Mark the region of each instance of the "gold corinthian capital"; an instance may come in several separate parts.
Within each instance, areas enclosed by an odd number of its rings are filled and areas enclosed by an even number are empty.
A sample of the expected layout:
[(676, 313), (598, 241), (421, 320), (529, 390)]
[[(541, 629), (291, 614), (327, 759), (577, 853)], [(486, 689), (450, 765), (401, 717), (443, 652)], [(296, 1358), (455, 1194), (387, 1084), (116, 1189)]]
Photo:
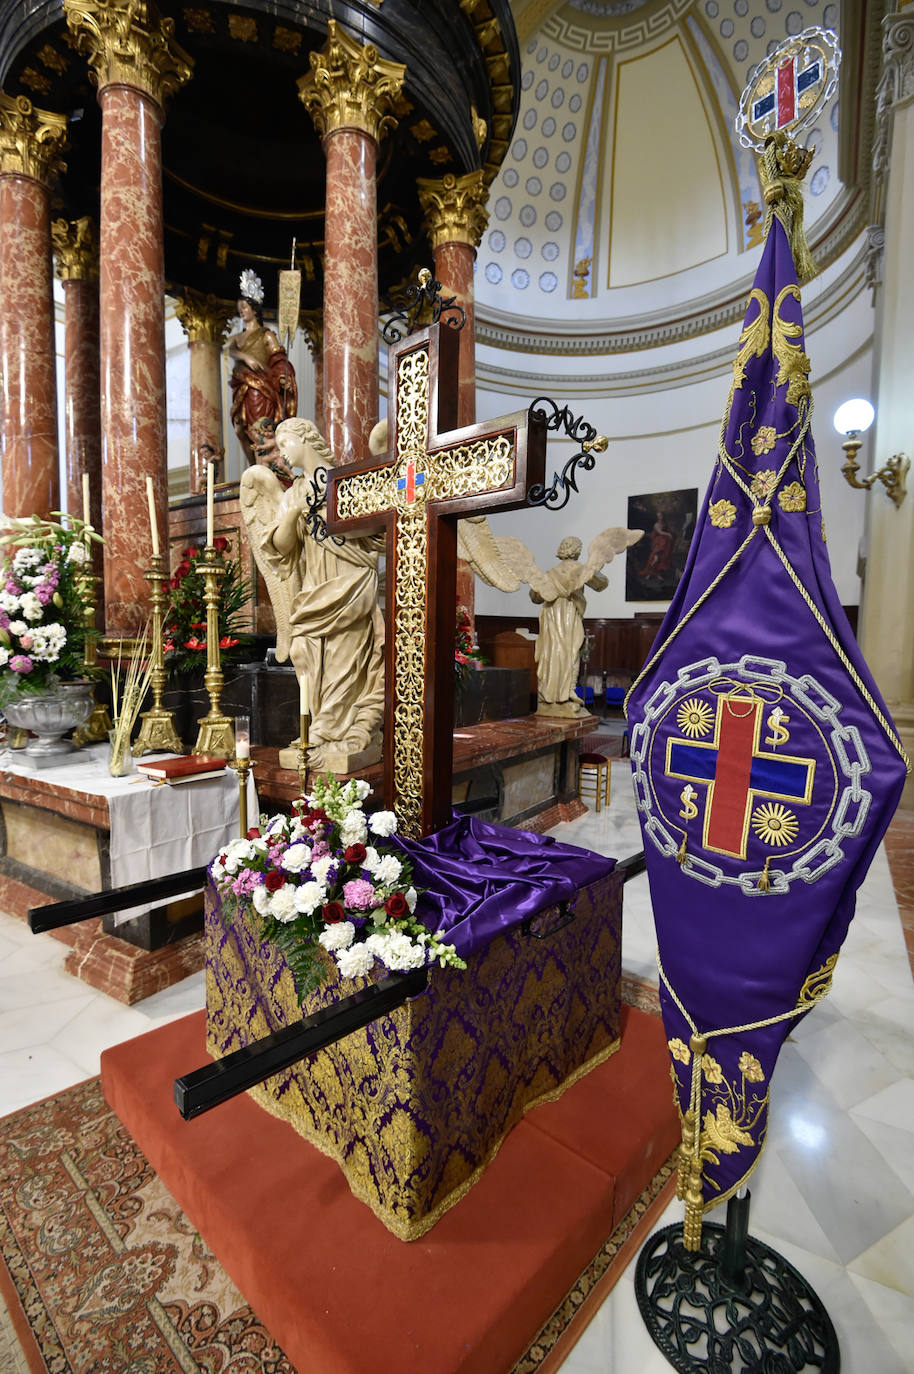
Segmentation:
[(358, 129), (379, 142), (383, 133), (397, 124), (389, 110), (402, 91), (406, 67), (380, 58), (374, 44), (361, 46), (344, 31), (334, 19), (328, 23), (328, 39), (324, 48), (309, 55), (311, 71), (298, 80), (299, 97), (308, 110), (319, 134), (323, 138), (339, 129)]
[(68, 28), (76, 35), (78, 51), (87, 58), (100, 91), (111, 84), (123, 84), (142, 91), (164, 110), (165, 100), (190, 79), (193, 71), (193, 60), (173, 40), (174, 20), (162, 17), (144, 0), (63, 0)]
[(75, 221), (68, 221), (61, 218), (52, 222), (51, 231), (56, 275), (61, 281), (76, 280), (96, 280), (99, 274), (98, 242), (93, 223), (89, 217), (83, 217)]
[(440, 179), (417, 179), (417, 187), (426, 227), (433, 251), (446, 242), (458, 242), (478, 247), (488, 221), (486, 205), (488, 189), (484, 182), (484, 172), (480, 169), (460, 177), (449, 173)]
[(227, 304), (211, 294), (206, 295), (188, 288), (175, 298), (175, 313), (184, 330), (189, 343), (205, 342), (210, 343), (221, 342), (228, 324), (234, 313), (234, 306)]
[(24, 96), (10, 97), (0, 91), (0, 174), (25, 175), (49, 187), (55, 175), (66, 168), (61, 156), (67, 145), (67, 120), (65, 116), (38, 109)]

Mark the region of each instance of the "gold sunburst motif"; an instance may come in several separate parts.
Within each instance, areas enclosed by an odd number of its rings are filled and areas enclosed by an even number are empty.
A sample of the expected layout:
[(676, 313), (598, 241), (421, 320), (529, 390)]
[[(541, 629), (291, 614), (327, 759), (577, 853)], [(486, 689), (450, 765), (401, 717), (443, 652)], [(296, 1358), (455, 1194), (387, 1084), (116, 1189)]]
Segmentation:
[(697, 698), (691, 698), (682, 703), (677, 714), (677, 723), (681, 731), (690, 738), (694, 738), (706, 735), (712, 729), (713, 713), (711, 706)]
[(764, 803), (755, 809), (752, 818), (752, 827), (758, 837), (765, 843), (777, 847), (782, 847), (793, 842), (798, 834), (799, 824), (794, 813), (779, 803)]

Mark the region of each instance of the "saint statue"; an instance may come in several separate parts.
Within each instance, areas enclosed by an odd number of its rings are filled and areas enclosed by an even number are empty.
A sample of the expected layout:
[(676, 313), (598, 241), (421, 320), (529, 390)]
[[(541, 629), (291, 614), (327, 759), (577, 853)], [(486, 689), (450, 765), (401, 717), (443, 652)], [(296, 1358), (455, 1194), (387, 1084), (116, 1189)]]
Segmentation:
[(538, 676), (538, 714), (565, 717), (585, 716), (589, 713), (574, 693), (584, 639), (585, 587), (603, 591), (609, 582), (600, 570), (604, 564), (642, 538), (643, 531), (611, 526), (591, 540), (586, 561), (581, 562), (582, 542), (575, 536), (564, 537), (557, 549), (558, 564), (546, 573), (539, 568), (531, 551), (520, 539), (493, 535), (484, 517), (464, 519), (458, 526), (458, 552), (484, 581), (505, 591), (514, 591), (522, 583), (529, 584), (531, 601), (542, 606), (535, 654)]
[(284, 420), (297, 414), (297, 386), (294, 370), (274, 331), (263, 326), (263, 285), (252, 269), (245, 269), (241, 274), (237, 308), (243, 327), (227, 340), (226, 351), (233, 364), (230, 385), (232, 391), (231, 420), (248, 462), (271, 461), (276, 457), (275, 427)]
[[(377, 761), (381, 755), (381, 725), (384, 707), (384, 621), (378, 604), (379, 558), (385, 547), (384, 534), (344, 539), (328, 536), (321, 512), (326, 488), (326, 468), (334, 464), (333, 454), (313, 423), (303, 418), (291, 418), (279, 423), (275, 435), (279, 461), (288, 468), (303, 471), (288, 487), (266, 465), (254, 465), (243, 473), (240, 486), (241, 505), (255, 560), (267, 584), (277, 623), (276, 657), (281, 663), (291, 658), (299, 682), (306, 679), (311, 712), (308, 759), (311, 766), (343, 774)], [(282, 766), (296, 767), (297, 756), (280, 752)]]

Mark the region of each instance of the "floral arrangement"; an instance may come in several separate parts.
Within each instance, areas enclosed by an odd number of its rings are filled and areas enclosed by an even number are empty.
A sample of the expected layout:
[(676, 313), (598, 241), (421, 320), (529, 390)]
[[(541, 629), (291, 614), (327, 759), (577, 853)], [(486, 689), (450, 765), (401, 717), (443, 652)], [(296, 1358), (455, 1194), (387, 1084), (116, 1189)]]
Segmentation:
[[(166, 667), (171, 673), (206, 666), (206, 615), (204, 598), (205, 582), (200, 566), (203, 560), (203, 549), (194, 544), (183, 549), (181, 560), (169, 582), (171, 597), (165, 613), (163, 643)], [(242, 656), (248, 636), (243, 632), (242, 611), (248, 596), (239, 564), (228, 559), (220, 586), (220, 601), (218, 609), (219, 645), (223, 658), (229, 660)], [(225, 553), (228, 541), (222, 536), (214, 538), (214, 547), (218, 553)]]
[(66, 527), (54, 520), (37, 517), (9, 519), (0, 540), (4, 552), (0, 572), (0, 706), (24, 694), (47, 694), (64, 681), (86, 676), (84, 654), (87, 632), (85, 609), (90, 561), (89, 542), (101, 542), (101, 537), (81, 521), (68, 515)]
[(461, 697), (467, 685), (471, 671), (471, 664), (482, 662), (478, 649), (474, 652), (473, 634), (470, 614), (466, 607), (458, 602), (456, 613), (455, 654), (455, 681), (457, 697)]
[(230, 842), (211, 864), (210, 874), (222, 898), (223, 916), (230, 924), (234, 908), (249, 904), (259, 919), (261, 938), (275, 942), (283, 952), (295, 980), (299, 1001), (326, 978), (326, 954), (332, 955), (343, 977), (358, 977), (370, 973), (377, 962), (393, 972), (411, 969), (433, 962), (461, 969), (467, 967), (451, 946), (429, 931), (415, 915), (420, 896), (412, 882), (412, 866), (403, 851), (382, 842), (396, 833), (396, 818), (390, 810), (364, 815), (363, 803), (372, 790), (367, 783), (354, 779), (341, 786), (330, 774), (315, 780), (313, 792), (296, 803), (294, 815), (266, 817), (244, 837)]

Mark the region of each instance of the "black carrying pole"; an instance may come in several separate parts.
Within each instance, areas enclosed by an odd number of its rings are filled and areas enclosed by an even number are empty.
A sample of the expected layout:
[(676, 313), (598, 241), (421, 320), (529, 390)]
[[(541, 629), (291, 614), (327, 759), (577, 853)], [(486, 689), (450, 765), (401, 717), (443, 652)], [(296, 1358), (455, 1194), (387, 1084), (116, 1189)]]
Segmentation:
[(116, 911), (142, 905), (150, 905), (178, 895), (203, 889), (208, 868), (202, 866), (164, 877), (142, 881), (83, 897), (75, 898), (28, 909), (28, 924), (32, 933), (43, 933)]
[(651, 1236), (639, 1254), (635, 1277), (635, 1291), (641, 1315), (651, 1337), (669, 1363), (682, 1374), (723, 1374), (785, 1370), (795, 1374), (815, 1370), (823, 1374), (840, 1374), (840, 1354), (835, 1330), (820, 1299), (802, 1275), (780, 1254), (748, 1234), (750, 1192), (743, 1190), (728, 1200), (726, 1226), (703, 1221), (700, 1249), (688, 1251), (682, 1243), (682, 1224), (669, 1225)]

